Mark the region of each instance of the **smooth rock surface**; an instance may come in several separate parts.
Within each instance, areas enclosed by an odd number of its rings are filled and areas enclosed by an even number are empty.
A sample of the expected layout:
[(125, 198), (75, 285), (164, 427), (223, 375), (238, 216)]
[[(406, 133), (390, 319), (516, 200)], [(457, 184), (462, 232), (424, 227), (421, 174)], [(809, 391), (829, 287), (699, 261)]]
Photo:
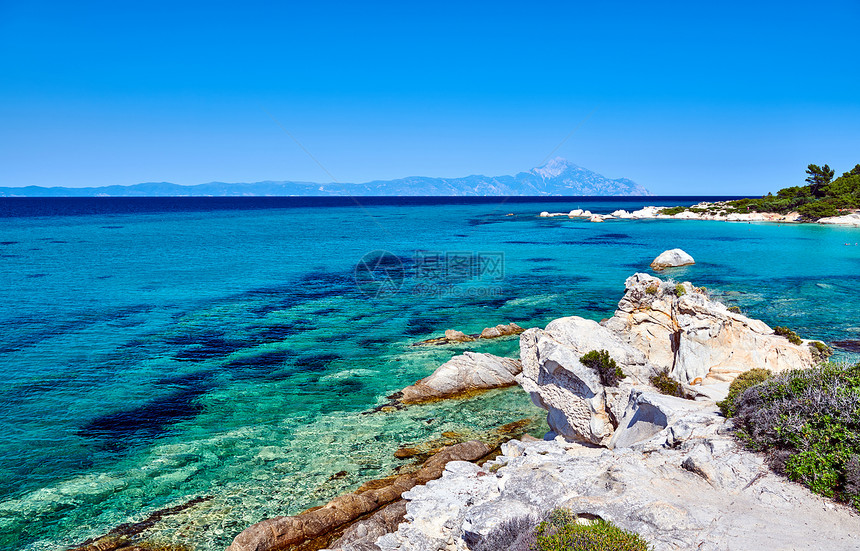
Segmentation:
[(670, 267), (676, 267), (695, 264), (694, 259), (687, 253), (681, 249), (676, 248), (676, 249), (667, 250), (662, 253), (651, 262), (650, 267), (657, 269), (662, 269)]
[(860, 213), (854, 213), (841, 216), (821, 218), (817, 221), (819, 224), (851, 226), (856, 227), (860, 226)]
[(491, 354), (466, 351), (464, 354), (456, 356), (436, 369), (431, 375), (403, 389), (399, 401), (404, 404), (417, 403), (451, 397), (473, 391), (504, 387), (516, 384), (515, 376), (521, 372), (522, 366), (520, 360), (495, 356)]
[(538, 442), (512, 441), (502, 446), (503, 455), (482, 467), (450, 463), (440, 479), (412, 489), (403, 495), (407, 502), (405, 520), (395, 532), (380, 537), (375, 544), (383, 551), (463, 551), (508, 519), (540, 514), (561, 506), (575, 513), (594, 515), (640, 535), (658, 551), (747, 551), (758, 548), (773, 551), (855, 551), (859, 548), (860, 516), (770, 472), (761, 456), (741, 450), (732, 438), (724, 434), (722, 421), (715, 415), (710, 423), (698, 423), (678, 439), (649, 447), (611, 449), (587, 447), (558, 441)]
[(480, 334), (480, 338), (487, 339), (520, 334), (525, 330), (522, 327), (515, 323), (512, 322), (508, 324), (500, 324), (493, 327), (484, 328)]
[[(606, 445), (627, 405), (630, 389), (634, 383), (644, 384), (655, 371), (643, 353), (626, 342), (618, 335), (594, 321), (576, 317), (556, 319), (544, 329), (529, 329), (521, 335), (520, 344), (523, 372), (516, 380), (529, 394), (536, 405), (548, 410), (548, 424), (554, 432), (572, 439)], [(580, 363), (580, 357), (592, 350), (607, 350), (626, 376), (618, 387), (604, 387), (596, 371)]]
[(466, 334), (461, 331), (449, 329), (445, 331), (444, 336), (449, 342), (466, 342), (473, 341), (474, 338)]

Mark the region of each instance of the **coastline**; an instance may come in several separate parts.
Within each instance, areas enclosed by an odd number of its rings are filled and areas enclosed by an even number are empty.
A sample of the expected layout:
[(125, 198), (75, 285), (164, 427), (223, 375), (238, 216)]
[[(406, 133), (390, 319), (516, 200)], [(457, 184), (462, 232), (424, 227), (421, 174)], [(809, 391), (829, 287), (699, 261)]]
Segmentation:
[[(646, 537), (657, 551), (680, 549), (748, 549), (751, 541), (767, 538), (773, 549), (794, 549), (802, 541), (836, 550), (852, 550), (857, 510), (834, 503), (770, 471), (762, 456), (740, 448), (732, 436), (732, 422), (719, 413), (716, 403), (729, 393), (729, 383), (747, 370), (763, 367), (776, 372), (808, 369), (828, 356), (827, 347), (815, 341), (790, 339), (759, 321), (735, 312), (688, 282), (680, 284), (637, 273), (626, 281), (626, 291), (613, 318), (600, 323), (576, 317), (559, 318), (543, 329), (529, 328), (520, 337), (521, 372), (515, 379), (547, 413), (551, 430), (542, 440), (513, 438), (502, 444), (496, 457), (477, 443), (460, 444), (440, 450), (433, 476), (416, 485), (399, 477), (385, 499), (366, 493), (379, 484), (362, 485), (355, 497), (341, 496), (321, 509), (260, 522), (237, 535), (229, 551), (308, 551), (324, 547), (330, 551), (420, 551), (446, 548), (466, 549), (492, 535), (503, 523), (525, 516), (539, 517), (554, 508), (565, 507), (586, 517), (607, 520)], [(625, 375), (625, 381), (612, 387), (576, 360), (585, 350), (606, 347)], [(673, 396), (655, 386), (654, 373), (672, 364), (678, 392)], [(327, 537), (321, 523), (303, 515), (317, 515), (334, 525)], [(661, 335), (668, 330), (662, 316), (668, 316), (679, 335)], [(789, 505), (773, 509), (773, 495)], [(814, 538), (802, 519), (815, 521)], [(458, 445), (474, 450), (461, 455)], [(429, 379), (445, 372), (443, 365)]]
[[(645, 220), (652, 219), (702, 220), (736, 222), (806, 223), (810, 223), (826, 225), (834, 225), (846, 227), (860, 227), (860, 209), (834, 217), (827, 217), (816, 220), (804, 220), (799, 213), (795, 212), (784, 214), (765, 212), (751, 212), (745, 213), (727, 212), (726, 203), (713, 203), (703, 202), (687, 207), (647, 206), (639, 210), (631, 211), (620, 209), (607, 214), (592, 213), (587, 210), (575, 209), (567, 213), (543, 211), (538, 216), (542, 218), (562, 217), (588, 219), (592, 222), (601, 222), (614, 219)], [(663, 211), (683, 209), (682, 211), (667, 214)]]
[[(224, 379), (241, 376), (241, 388), (276, 419), (295, 416), (282, 397), (301, 382), (311, 390), (334, 390), (315, 399), (341, 394), (344, 400), (321, 402), (330, 409), (342, 408), (346, 398), (363, 391), (369, 398), (355, 401), (355, 414), (379, 404), (374, 400), (414, 382), (466, 348), (481, 346), (480, 351), (509, 356), (506, 343), (481, 339), (463, 345), (411, 347), (417, 341), (437, 336), (448, 326), (476, 335), (484, 326), (521, 319), (524, 327), (542, 327), (566, 311), (599, 319), (610, 315), (621, 282), (634, 263), (643, 268), (656, 253), (656, 239), (667, 239), (693, 253), (700, 265), (676, 272), (727, 293), (724, 298), (770, 323), (790, 325), (802, 333), (832, 340), (855, 338), (856, 321), (843, 314), (856, 300), (847, 292), (854, 253), (827, 249), (840, 263), (822, 270), (780, 262), (752, 272), (750, 263), (775, 246), (786, 259), (797, 249), (797, 237), (827, 248), (845, 232), (808, 232), (796, 227), (783, 229), (712, 224), (698, 228), (669, 224), (549, 224), (532, 216), (542, 205), (506, 206), (518, 216), (501, 219), (493, 208), (379, 208), (374, 214), (383, 225), (404, 231), (418, 222), (432, 230), (414, 246), (431, 249), (465, 243), (468, 250), (487, 250), (487, 242), (506, 254), (505, 278), (499, 294), (480, 301), (457, 294), (415, 307), (407, 286), (398, 299), (386, 298), (372, 311), (365, 300), (333, 299), (325, 277), (351, 285), (351, 274), (338, 271), (300, 273), (283, 287), (283, 261), (250, 243), (243, 245), (248, 254), (276, 267), (276, 278), (258, 277), (258, 271), (218, 277), (250, 292), (240, 295), (203, 287), (213, 301), (172, 310), (163, 308), (157, 272), (148, 278), (143, 260), (164, 264), (163, 250), (128, 249), (143, 259), (121, 256), (111, 263), (99, 261), (75, 270), (93, 284), (77, 291), (85, 298), (105, 300), (116, 286), (151, 286), (156, 310), (115, 318), (126, 304), (108, 299), (101, 317), (124, 322), (121, 339), (146, 339), (129, 368), (157, 342), (172, 345), (158, 347), (159, 368), (180, 367), (175, 380), (139, 369), (126, 377), (138, 387), (164, 392), (172, 387), (197, 393), (192, 406), (203, 406), (201, 419), (181, 419), (144, 454), (129, 455), (128, 470), (91, 469), (99, 477), (73, 476), (65, 484), (44, 483), (45, 490), (28, 490), (4, 505), (11, 516), (28, 511), (31, 534), (51, 534), (38, 523), (73, 499), (83, 503), (62, 529), (72, 544), (106, 532), (120, 523), (145, 520), (153, 511), (187, 502), (189, 498), (214, 494), (216, 499), (160, 521), (159, 538), (180, 530), (187, 538), (172, 540), (199, 549), (223, 549), (229, 541), (219, 540), (215, 548), (199, 542), (235, 533), (242, 518), (254, 523), (253, 510), (272, 516), (278, 503), (286, 515), (325, 502), (361, 477), (378, 479), (376, 450), (382, 447), (389, 458), (398, 448), (384, 438), (365, 450), (352, 436), (390, 434), (407, 446), (456, 427), (423, 424), (422, 417), (447, 419), (454, 409), (439, 402), (438, 414), (413, 415), (423, 435), (408, 439), (400, 422), (366, 429), (337, 414), (316, 421), (312, 414), (284, 423), (268, 421), (248, 429), (240, 417), (222, 439), (194, 427), (221, 425), (236, 394)], [(171, 231), (165, 222), (129, 215), (80, 218), (70, 227), (19, 219), (11, 229), (3, 252), (20, 255), (3, 260), (10, 274), (36, 273), (24, 263), (47, 254), (79, 258), (92, 243), (120, 244), (131, 234)], [(240, 356), (272, 363), (278, 356), (263, 354), (283, 346), (253, 347), (256, 337), (287, 339), (299, 358), (320, 371), (291, 375), (291, 365), (230, 363), (231, 373), (220, 366)], [(243, 212), (228, 216), (214, 213), (215, 225), (240, 236), (249, 223), (260, 236), (292, 212)], [(23, 279), (12, 288), (22, 296), (59, 296), (68, 292), (52, 271), (42, 278)], [(361, 214), (331, 209), (301, 217), (303, 227), (325, 228), (363, 222)], [(100, 414), (133, 409), (152, 400), (113, 405), (110, 393), (99, 392), (100, 401), (85, 421)], [(113, 323), (106, 326), (99, 353), (109, 359), (120, 336)], [(372, 245), (352, 238), (341, 240), (335, 249), (361, 254)], [(602, 212), (622, 207), (633, 212), (645, 203), (580, 203)], [(289, 243), (304, 243), (299, 232), (266, 239), (281, 250)], [(182, 214), (183, 232), (204, 229), (198, 216)], [(744, 262), (720, 257), (725, 237)], [(474, 410), (462, 422), (479, 415), (478, 399), (454, 404)], [(139, 325), (168, 315), (183, 324)], [(119, 489), (114, 493), (90, 487), (103, 479)], [(301, 292), (298, 306), (285, 306), (294, 289)], [(233, 259), (235, 255), (221, 244), (216, 258)], [(225, 355), (218, 346), (240, 346), (240, 354)], [(167, 493), (150, 481), (162, 481), (177, 490)], [(236, 325), (219, 339), (209, 331)], [(504, 402), (491, 397), (484, 407), (495, 409)], [(320, 440), (327, 451), (301, 447)], [(132, 492), (152, 498), (116, 500)], [(286, 476), (288, 469), (301, 469), (302, 479)], [(26, 253), (31, 241), (46, 253)], [(27, 361), (21, 353), (12, 353), (7, 361)], [(347, 477), (327, 482), (328, 478), (346, 469)], [(64, 352), (60, 342), (52, 342), (55, 354)], [(343, 297), (349, 286), (331, 288)], [(52, 309), (51, 314), (64, 321), (64, 312)], [(499, 394), (520, 397), (516, 388)], [(331, 262), (315, 249), (320, 264)], [(49, 549), (45, 543), (22, 549)], [(126, 274), (129, 265), (142, 275)], [(86, 526), (97, 527), (80, 538)], [(381, 466), (396, 462), (383, 458)]]

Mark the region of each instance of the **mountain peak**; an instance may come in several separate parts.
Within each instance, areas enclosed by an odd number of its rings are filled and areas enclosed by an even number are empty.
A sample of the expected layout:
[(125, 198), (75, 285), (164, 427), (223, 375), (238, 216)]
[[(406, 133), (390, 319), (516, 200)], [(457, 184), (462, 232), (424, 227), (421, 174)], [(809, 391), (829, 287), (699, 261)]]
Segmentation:
[(543, 177), (545, 179), (555, 178), (572, 168), (578, 168), (576, 165), (561, 157), (555, 157), (543, 165), (532, 169), (532, 172)]

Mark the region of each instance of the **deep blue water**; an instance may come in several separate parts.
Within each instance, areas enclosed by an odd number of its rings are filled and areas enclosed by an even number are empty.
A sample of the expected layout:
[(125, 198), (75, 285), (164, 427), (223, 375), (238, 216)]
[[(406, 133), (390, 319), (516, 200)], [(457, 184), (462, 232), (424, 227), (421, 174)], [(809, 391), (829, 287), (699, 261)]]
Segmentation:
[(414, 407), (391, 414), (360, 415), (465, 349), (516, 355), (517, 339), (428, 348), (410, 345), (454, 327), (472, 333), (503, 321), (538, 327), (559, 316), (609, 317), (623, 291), (623, 281), (667, 248), (683, 247), (698, 263), (672, 272), (672, 277), (705, 286), (722, 299), (771, 324), (788, 325), (806, 337), (833, 340), (860, 338), (858, 285), (860, 273), (860, 231), (854, 228), (691, 221), (610, 221), (600, 224), (565, 218), (537, 218), (539, 211), (587, 208), (597, 213), (652, 204), (692, 204), (704, 198), (100, 198), (0, 199), (0, 419), (7, 431), (0, 443), (0, 546), (11, 549), (54, 549), (100, 535), (117, 525), (204, 495), (212, 498), (160, 523), (146, 533), (152, 541), (184, 543), (202, 549), (223, 548), (240, 529), (262, 518), (304, 510), (374, 477), (386, 475), (401, 462), (391, 455), (401, 445), (435, 438), (447, 430), (471, 435), (528, 416), (539, 433), (542, 415), (517, 388), (493, 392), (469, 400)]

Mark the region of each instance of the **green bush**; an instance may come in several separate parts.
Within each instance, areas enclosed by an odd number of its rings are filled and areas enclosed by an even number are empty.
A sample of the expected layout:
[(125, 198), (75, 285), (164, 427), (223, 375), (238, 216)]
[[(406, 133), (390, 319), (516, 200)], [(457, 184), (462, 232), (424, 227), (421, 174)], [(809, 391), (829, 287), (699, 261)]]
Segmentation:
[(675, 296), (680, 297), (686, 294), (686, 290), (684, 286), (681, 284), (676, 284), (674, 290)]
[(824, 201), (817, 201), (813, 202), (807, 203), (798, 208), (797, 212), (804, 217), (814, 220), (826, 217), (836, 216), (839, 214), (836, 207), (834, 205)]
[(735, 418), (736, 434), (750, 449), (767, 452), (771, 467), (794, 481), (801, 482), (817, 493), (850, 503), (860, 511), (860, 363), (852, 366), (839, 365), (830, 363), (813, 368), (782, 373), (746, 390), (735, 402)]
[(645, 289), (646, 294), (651, 295), (656, 295), (659, 289), (658, 285), (652, 284)]
[(600, 351), (592, 350), (587, 353), (580, 358), (581, 363), (597, 371), (602, 384), (606, 386), (618, 386), (619, 381), (626, 377), (621, 368), (617, 366), (616, 362), (609, 356), (608, 351), (604, 350)]
[(660, 214), (668, 215), (670, 216), (684, 212), (689, 209), (686, 207), (677, 206), (675, 207), (667, 208), (660, 210)]
[(736, 306), (731, 306), (726, 309), (730, 312), (739, 314), (742, 312), (741, 311), (740, 307)]
[(775, 334), (781, 336), (785, 337), (790, 343), (797, 345), (802, 345), (802, 339), (792, 330), (786, 327), (782, 326), (777, 326), (773, 328)]
[(735, 415), (736, 411), (736, 400), (741, 397), (748, 388), (763, 382), (771, 376), (771, 372), (765, 369), (752, 369), (741, 374), (731, 383), (727, 397), (723, 401), (716, 403), (725, 417), (731, 417)]
[(485, 536), (466, 535), (466, 541), (472, 551), (649, 551), (649, 545), (636, 534), (620, 529), (610, 522), (601, 519), (581, 518), (566, 509), (556, 509), (544, 515), (541, 522), (530, 516), (515, 518), (501, 523)]
[(539, 524), (535, 530), (536, 542), (534, 547), (535, 551), (648, 551), (649, 547), (646, 541), (636, 534), (620, 529), (612, 523), (601, 519), (588, 523), (580, 524), (576, 516), (566, 510), (557, 510), (552, 512), (547, 520)]
[(649, 381), (661, 394), (685, 398), (687, 397), (680, 382), (679, 382), (671, 377), (668, 369), (664, 369), (657, 374), (650, 377)]
[(825, 361), (833, 354), (833, 350), (828, 346), (824, 343), (820, 341), (812, 341), (808, 344), (812, 349), (813, 356), (816, 360), (820, 362)]
[[(809, 185), (788, 187), (779, 190), (776, 194), (769, 194), (760, 198), (748, 198), (718, 204), (727, 213), (771, 212), (784, 214), (796, 211), (808, 220), (816, 220), (823, 217), (839, 215), (838, 209), (860, 208), (860, 173), (857, 165), (837, 179), (827, 183), (823, 180), (814, 185)], [(666, 214), (675, 214), (687, 209), (681, 206), (661, 211)]]

